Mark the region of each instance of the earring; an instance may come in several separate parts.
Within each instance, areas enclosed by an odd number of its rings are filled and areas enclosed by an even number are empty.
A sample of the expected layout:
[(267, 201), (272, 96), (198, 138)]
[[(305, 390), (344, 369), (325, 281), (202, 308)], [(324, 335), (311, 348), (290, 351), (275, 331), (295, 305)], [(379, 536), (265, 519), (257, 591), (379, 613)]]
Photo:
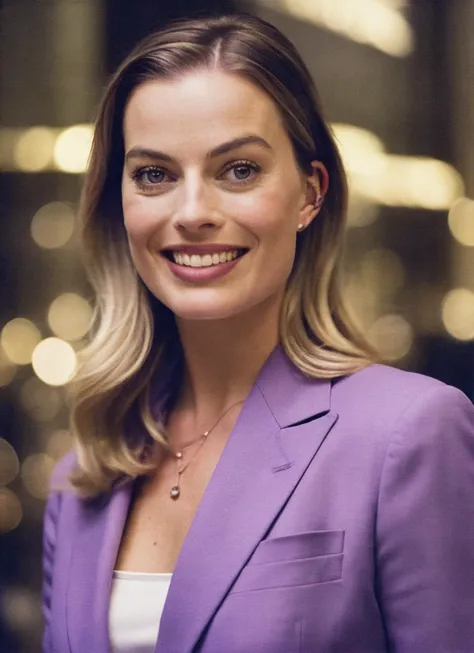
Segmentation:
[(304, 229), (305, 225), (303, 223), (299, 223), (301, 224), (298, 224), (297, 229), (298, 231), (302, 231)]

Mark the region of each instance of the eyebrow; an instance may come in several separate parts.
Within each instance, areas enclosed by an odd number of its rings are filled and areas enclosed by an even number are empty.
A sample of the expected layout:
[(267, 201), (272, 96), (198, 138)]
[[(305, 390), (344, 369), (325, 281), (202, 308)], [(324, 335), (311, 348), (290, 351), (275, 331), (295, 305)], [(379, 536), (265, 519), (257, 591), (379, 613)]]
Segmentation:
[[(214, 158), (221, 155), (248, 144), (256, 144), (261, 146), (268, 150), (273, 151), (271, 145), (262, 137), (255, 135), (249, 135), (233, 139), (214, 148), (208, 153), (206, 158)], [(153, 149), (137, 146), (128, 151), (125, 158), (127, 161), (134, 158), (146, 158), (159, 159), (165, 161), (172, 162), (174, 158), (164, 153)]]

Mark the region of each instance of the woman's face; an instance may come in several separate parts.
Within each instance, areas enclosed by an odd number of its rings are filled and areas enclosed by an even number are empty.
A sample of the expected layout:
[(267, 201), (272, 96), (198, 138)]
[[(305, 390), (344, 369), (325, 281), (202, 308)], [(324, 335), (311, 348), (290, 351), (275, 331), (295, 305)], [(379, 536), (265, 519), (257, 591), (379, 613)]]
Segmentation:
[(220, 72), (203, 70), (171, 80), (148, 81), (135, 89), (128, 102), (124, 118), (125, 161), (123, 172), (122, 189), (124, 219), (131, 253), (137, 271), (151, 292), (181, 319), (221, 319), (235, 316), (267, 303), (280, 302), (294, 259), (298, 224), (308, 225), (318, 211), (314, 207), (318, 190), (326, 191), (327, 175), (322, 164), (316, 163), (313, 177), (304, 176), (297, 166), (291, 144), (273, 101), (260, 89), (241, 77)]

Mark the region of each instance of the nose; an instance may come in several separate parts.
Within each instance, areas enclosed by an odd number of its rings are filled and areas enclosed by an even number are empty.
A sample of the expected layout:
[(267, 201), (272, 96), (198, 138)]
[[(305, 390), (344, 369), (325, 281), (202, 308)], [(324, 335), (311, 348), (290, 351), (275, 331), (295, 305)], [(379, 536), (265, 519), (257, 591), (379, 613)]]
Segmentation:
[(197, 233), (207, 229), (217, 228), (222, 223), (215, 207), (212, 188), (211, 189), (197, 172), (185, 178), (176, 196), (176, 204), (172, 221), (175, 228), (181, 231), (187, 231), (191, 233)]

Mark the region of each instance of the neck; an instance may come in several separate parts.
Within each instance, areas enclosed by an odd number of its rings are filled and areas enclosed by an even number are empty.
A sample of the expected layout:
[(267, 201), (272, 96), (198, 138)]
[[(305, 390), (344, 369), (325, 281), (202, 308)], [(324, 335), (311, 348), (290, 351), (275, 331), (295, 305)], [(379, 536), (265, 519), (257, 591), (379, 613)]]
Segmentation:
[(278, 324), (279, 304), (255, 309), (248, 313), (227, 319), (212, 321), (188, 321), (176, 319), (184, 355), (185, 371), (182, 388), (176, 405), (181, 409), (190, 410), (197, 416), (218, 415), (235, 403), (246, 398), (267, 358), (278, 343)]

